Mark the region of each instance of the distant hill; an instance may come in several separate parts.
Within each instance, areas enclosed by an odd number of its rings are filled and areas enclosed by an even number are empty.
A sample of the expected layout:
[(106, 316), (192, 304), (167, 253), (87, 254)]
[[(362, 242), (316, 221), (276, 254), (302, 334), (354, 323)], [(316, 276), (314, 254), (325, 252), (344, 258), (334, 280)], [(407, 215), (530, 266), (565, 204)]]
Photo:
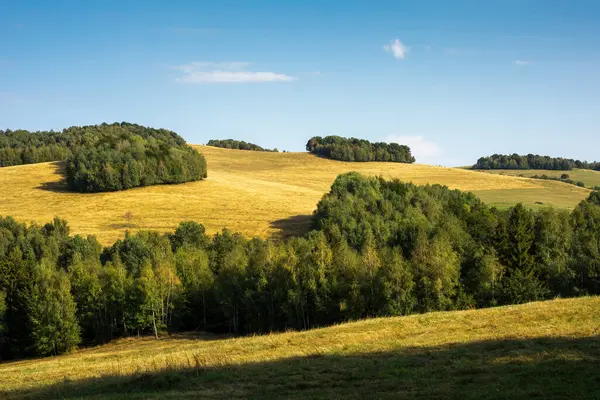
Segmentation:
[(355, 162), (367, 162), (371, 161), (388, 162), (412, 163), (416, 160), (411, 154), (410, 148), (408, 146), (395, 143), (386, 143), (380, 142), (372, 143), (364, 139), (350, 138), (346, 138), (338, 136), (328, 136), (324, 137), (314, 137), (309, 140), (306, 145), (306, 150), (317, 155), (335, 160)]
[(567, 183), (583, 185), (585, 187), (596, 190), (600, 190), (600, 171), (574, 168), (574, 169), (568, 171), (546, 170), (542, 170), (532, 169), (528, 170), (500, 169), (478, 170), (478, 171), (511, 176), (515, 176), (531, 178), (538, 178), (559, 180)]
[(253, 143), (249, 143), (244, 141), (240, 141), (232, 139), (227, 139), (223, 140), (211, 140), (206, 144), (209, 146), (222, 148), (244, 150), (256, 151), (271, 152), (278, 152), (278, 149), (266, 149)]
[[(307, 153), (278, 153), (229, 150), (206, 146), (192, 146), (206, 157), (210, 170), (210, 178), (199, 182), (191, 182), (180, 185), (159, 185), (118, 192), (87, 194), (70, 193), (63, 176), (64, 163), (48, 163), (0, 168), (0, 215), (11, 215), (21, 221), (45, 223), (57, 215), (68, 220), (74, 234), (96, 234), (101, 243), (108, 244), (124, 236), (126, 230), (142, 229), (173, 230), (182, 219), (201, 221), (212, 234), (226, 226), (249, 237), (258, 236), (287, 235), (305, 231), (317, 203), (330, 188), (337, 175), (354, 170), (366, 175), (400, 179), (418, 184), (442, 184), (454, 189), (473, 192), (488, 205), (504, 208), (521, 202), (530, 207), (542, 207), (551, 205), (557, 208), (572, 209), (582, 200), (589, 196), (589, 190), (555, 181), (535, 180), (481, 173), (462, 169), (398, 163), (352, 163), (330, 160)], [(126, 218), (128, 211), (133, 216)]]
[(372, 319), (303, 332), (292, 332), (232, 339), (209, 335), (183, 335), (156, 340), (152, 338), (127, 339), (53, 358), (33, 359), (0, 364), (0, 398), (64, 399), (93, 397), (106, 399), (179, 398), (251, 398), (274, 399), (390, 398), (521, 399), (591, 399), (600, 389), (596, 365), (600, 357), (600, 342), (598, 336), (600, 297), (585, 297), (471, 311), (440, 312), (404, 317)]

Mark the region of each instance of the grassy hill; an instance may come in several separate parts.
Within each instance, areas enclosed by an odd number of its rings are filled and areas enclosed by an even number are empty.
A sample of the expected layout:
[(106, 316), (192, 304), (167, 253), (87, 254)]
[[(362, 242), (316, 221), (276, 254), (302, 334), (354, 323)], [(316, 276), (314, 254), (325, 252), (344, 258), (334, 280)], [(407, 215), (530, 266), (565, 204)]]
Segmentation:
[(104, 244), (109, 244), (124, 235), (125, 230), (145, 229), (172, 230), (182, 220), (193, 220), (203, 223), (210, 234), (226, 227), (249, 236), (266, 237), (273, 234), (285, 234), (301, 232), (308, 228), (310, 216), (320, 198), (327, 192), (338, 174), (350, 171), (358, 171), (364, 174), (398, 178), (418, 184), (437, 183), (466, 191), (472, 191), (488, 204), (503, 207), (522, 202), (532, 207), (538, 202), (562, 208), (571, 208), (589, 195), (589, 190), (558, 182), (537, 180), (479, 173), (462, 169), (413, 164), (385, 163), (349, 163), (325, 159), (306, 153), (270, 153), (223, 149), (204, 146), (195, 146), (207, 159), (209, 170), (208, 180), (177, 185), (156, 186), (109, 193), (81, 194), (68, 192), (59, 172), (62, 167), (60, 163), (46, 163), (0, 168), (0, 215), (10, 215), (22, 221), (47, 222), (57, 215), (68, 220), (73, 233), (94, 234)]
[(587, 169), (574, 169), (569, 171), (551, 170), (515, 170), (499, 169), (497, 170), (486, 170), (481, 172), (487, 172), (493, 174), (497, 174), (511, 176), (519, 176), (530, 177), (534, 175), (546, 175), (554, 177), (559, 177), (563, 174), (568, 174), (573, 181), (580, 181), (584, 183), (586, 187), (591, 188), (595, 186), (600, 186), (600, 171), (596, 171)]
[(129, 398), (134, 399), (159, 398), (395, 398), (532, 398), (555, 399), (600, 398), (600, 296), (535, 303), (481, 310), (433, 313), (406, 317), (373, 319), (304, 332), (294, 332), (242, 338), (227, 338), (204, 336), (179, 336), (160, 339), (128, 339), (54, 358), (27, 360), (0, 364), (0, 398)]

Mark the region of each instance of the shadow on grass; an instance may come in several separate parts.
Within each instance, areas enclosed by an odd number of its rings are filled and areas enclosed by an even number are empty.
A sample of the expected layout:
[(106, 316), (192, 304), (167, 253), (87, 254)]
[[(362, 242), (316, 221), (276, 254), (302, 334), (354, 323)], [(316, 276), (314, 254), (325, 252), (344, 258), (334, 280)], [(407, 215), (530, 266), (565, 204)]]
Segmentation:
[(44, 388), (0, 394), (9, 398), (129, 398), (134, 399), (157, 398), (323, 398), (427, 398), (478, 399), (482, 398), (509, 399), (585, 399), (600, 398), (600, 336), (578, 339), (558, 338), (488, 341), (439, 347), (405, 348), (395, 352), (343, 355), (329, 355), (319, 354), (270, 362), (245, 364), (236, 366), (207, 367), (199, 356), (192, 356), (187, 367), (171, 368), (167, 366), (163, 371), (125, 376), (110, 375), (79, 381), (66, 381)]
[(60, 181), (42, 182), (36, 189), (54, 192), (59, 193), (65, 193), (69, 192), (66, 180), (65, 169), (67, 164), (63, 161), (60, 161), (51, 163), (53, 170), (54, 174), (60, 175)]
[(304, 234), (308, 233), (312, 225), (312, 215), (297, 215), (291, 217), (278, 220), (271, 222), (271, 227), (277, 229), (279, 232), (273, 235), (273, 239), (286, 239), (292, 237), (306, 235)]

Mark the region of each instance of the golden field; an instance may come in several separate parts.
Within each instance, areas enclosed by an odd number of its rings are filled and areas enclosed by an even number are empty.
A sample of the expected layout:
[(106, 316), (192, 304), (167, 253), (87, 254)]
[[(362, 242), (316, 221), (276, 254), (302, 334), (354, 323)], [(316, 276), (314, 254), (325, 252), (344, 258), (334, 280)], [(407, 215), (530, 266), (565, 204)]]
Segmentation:
[[(457, 168), (449, 168), (415, 164), (381, 163), (351, 163), (328, 160), (306, 153), (273, 153), (232, 150), (203, 146), (193, 146), (205, 155), (209, 165), (208, 180), (177, 185), (156, 186), (109, 193), (81, 194), (67, 192), (60, 174), (61, 163), (48, 163), (0, 168), (0, 215), (10, 215), (21, 221), (44, 223), (57, 216), (68, 219), (73, 234), (95, 234), (103, 244), (109, 244), (123, 236), (126, 230), (153, 229), (164, 231), (173, 230), (181, 220), (194, 220), (205, 225), (210, 234), (226, 227), (249, 236), (264, 237), (305, 231), (309, 225), (309, 217), (338, 174), (351, 171), (400, 179), (418, 184), (437, 183), (465, 191), (472, 191), (488, 204), (504, 207), (520, 202), (533, 207), (539, 202), (561, 208), (571, 208), (589, 195), (589, 190), (563, 183), (481, 173)], [(129, 211), (133, 217), (124, 218)]]
[(405, 317), (379, 318), (308, 331), (239, 338), (195, 335), (119, 340), (110, 344), (56, 357), (0, 363), (0, 398), (173, 398), (414, 398), (566, 398), (596, 398), (600, 387), (600, 296), (541, 302), (479, 310), (430, 313)]

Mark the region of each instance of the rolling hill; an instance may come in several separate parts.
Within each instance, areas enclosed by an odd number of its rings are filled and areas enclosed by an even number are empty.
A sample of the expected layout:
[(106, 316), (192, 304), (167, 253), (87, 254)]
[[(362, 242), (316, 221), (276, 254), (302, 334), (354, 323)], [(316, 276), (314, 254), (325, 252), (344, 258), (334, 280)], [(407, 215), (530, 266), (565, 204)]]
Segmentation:
[(575, 169), (567, 171), (555, 170), (517, 170), (499, 169), (495, 170), (481, 170), (479, 171), (496, 174), (511, 176), (519, 176), (530, 177), (536, 175), (545, 175), (553, 177), (559, 177), (563, 174), (568, 174), (573, 181), (580, 181), (584, 183), (586, 187), (590, 188), (596, 186), (600, 186), (600, 171), (598, 171), (587, 169)]
[(25, 360), (0, 364), (0, 397), (5, 398), (171, 398), (414, 398), (531, 398), (560, 399), (597, 398), (600, 387), (600, 297), (586, 297), (470, 311), (441, 312), (402, 317), (372, 319), (315, 330), (239, 338), (200, 335), (174, 336), (157, 340), (148, 338), (127, 339), (53, 358)]
[(131, 189), (126, 191), (88, 194), (80, 194), (68, 192), (60, 174), (62, 163), (46, 163), (0, 168), (0, 215), (10, 215), (21, 221), (33, 221), (44, 223), (56, 216), (68, 219), (73, 233), (96, 235), (102, 244), (109, 244), (123, 236), (126, 230), (144, 229), (171, 230), (182, 220), (193, 220), (203, 223), (210, 234), (226, 227), (250, 236), (286, 235), (305, 231), (309, 227), (310, 216), (319, 200), (328, 191), (337, 174), (355, 170), (364, 174), (398, 178), (418, 184), (437, 183), (457, 189), (473, 192), (490, 205), (505, 207), (520, 202), (532, 207), (541, 206), (537, 202), (561, 208), (571, 208), (589, 195), (589, 190), (558, 182), (479, 173), (462, 169), (413, 164), (383, 163), (351, 163), (329, 160), (306, 153), (272, 153), (225, 149), (203, 146), (194, 146), (207, 157), (208, 169), (208, 180), (177, 185), (165, 185)]

